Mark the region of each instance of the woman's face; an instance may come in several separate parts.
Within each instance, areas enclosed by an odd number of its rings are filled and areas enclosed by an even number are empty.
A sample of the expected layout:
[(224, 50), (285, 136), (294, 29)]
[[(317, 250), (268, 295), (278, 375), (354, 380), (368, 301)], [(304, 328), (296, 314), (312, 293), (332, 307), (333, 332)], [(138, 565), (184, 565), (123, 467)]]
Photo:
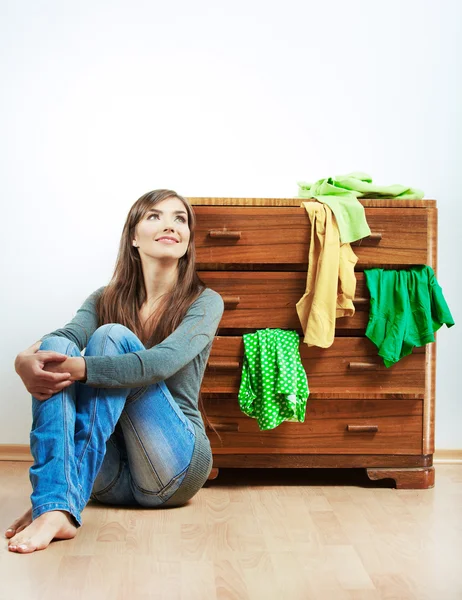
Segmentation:
[(186, 253), (190, 238), (190, 232), (188, 220), (188, 214), (184, 205), (178, 198), (172, 197), (159, 202), (149, 209), (136, 226), (133, 245), (139, 249), (139, 254), (142, 259), (178, 260)]

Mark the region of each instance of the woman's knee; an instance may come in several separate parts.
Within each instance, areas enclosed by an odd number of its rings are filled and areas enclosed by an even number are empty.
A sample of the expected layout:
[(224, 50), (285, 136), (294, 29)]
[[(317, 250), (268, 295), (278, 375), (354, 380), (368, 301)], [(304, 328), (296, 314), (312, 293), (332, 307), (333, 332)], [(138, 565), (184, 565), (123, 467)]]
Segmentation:
[(91, 336), (86, 348), (85, 355), (89, 356), (102, 355), (110, 355), (124, 353), (144, 349), (144, 347), (135, 334), (128, 328), (120, 324), (115, 323), (111, 323), (100, 326)]
[(64, 337), (56, 336), (51, 336), (46, 338), (41, 342), (40, 349), (42, 351), (52, 351), (67, 355), (68, 356), (80, 356), (80, 351), (76, 344), (70, 340)]

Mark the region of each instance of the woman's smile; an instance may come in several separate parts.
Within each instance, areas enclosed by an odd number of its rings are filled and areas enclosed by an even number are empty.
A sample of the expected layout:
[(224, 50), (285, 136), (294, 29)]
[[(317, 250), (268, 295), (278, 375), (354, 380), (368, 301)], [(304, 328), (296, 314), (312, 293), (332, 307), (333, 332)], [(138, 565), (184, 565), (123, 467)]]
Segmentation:
[(163, 236), (159, 238), (154, 241), (170, 244), (174, 244), (179, 243), (179, 239), (178, 241), (176, 238), (169, 236)]

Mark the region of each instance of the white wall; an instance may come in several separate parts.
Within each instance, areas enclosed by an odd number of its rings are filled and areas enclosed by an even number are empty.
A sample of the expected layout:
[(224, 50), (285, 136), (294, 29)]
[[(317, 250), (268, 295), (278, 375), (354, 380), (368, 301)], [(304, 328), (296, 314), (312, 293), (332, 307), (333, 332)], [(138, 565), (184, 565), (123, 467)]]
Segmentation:
[(85, 297), (110, 278), (127, 209), (145, 190), (168, 186), (187, 196), (297, 196), (296, 182), (359, 170), (370, 173), (378, 184), (401, 183), (424, 189), (427, 197), (439, 200), (439, 279), (458, 326), (439, 332), (438, 347), (436, 447), (461, 448), (462, 405), (459, 388), (461, 305), (461, 273), (458, 244), (461, 218), (460, 167), (462, 155), (461, 83), (462, 63), (462, 4), (457, 0), (389, 0), (385, 3), (368, 0), (310, 2), (254, 0), (175, 2), (97, 0), (74, 2), (59, 0), (4, 0), (0, 4), (1, 92), (0, 96), (2, 237), (1, 352), (0, 443), (28, 443), (30, 400), (12, 366), (15, 355), (45, 333), (67, 322)]

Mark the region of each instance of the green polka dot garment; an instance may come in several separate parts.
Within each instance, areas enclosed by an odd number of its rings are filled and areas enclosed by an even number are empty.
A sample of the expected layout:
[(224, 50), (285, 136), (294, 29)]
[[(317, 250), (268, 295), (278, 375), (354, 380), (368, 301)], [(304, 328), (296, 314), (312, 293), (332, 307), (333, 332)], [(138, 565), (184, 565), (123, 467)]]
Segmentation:
[(284, 421), (294, 421), (303, 422), (305, 418), (306, 403), (309, 393), (307, 377), (302, 364), (299, 352), (299, 337), (296, 331), (277, 329), (265, 329), (249, 334), (243, 334), (244, 348), (244, 357), (242, 375), (238, 398), (241, 410), (247, 415), (256, 419), (261, 430), (273, 429)]

